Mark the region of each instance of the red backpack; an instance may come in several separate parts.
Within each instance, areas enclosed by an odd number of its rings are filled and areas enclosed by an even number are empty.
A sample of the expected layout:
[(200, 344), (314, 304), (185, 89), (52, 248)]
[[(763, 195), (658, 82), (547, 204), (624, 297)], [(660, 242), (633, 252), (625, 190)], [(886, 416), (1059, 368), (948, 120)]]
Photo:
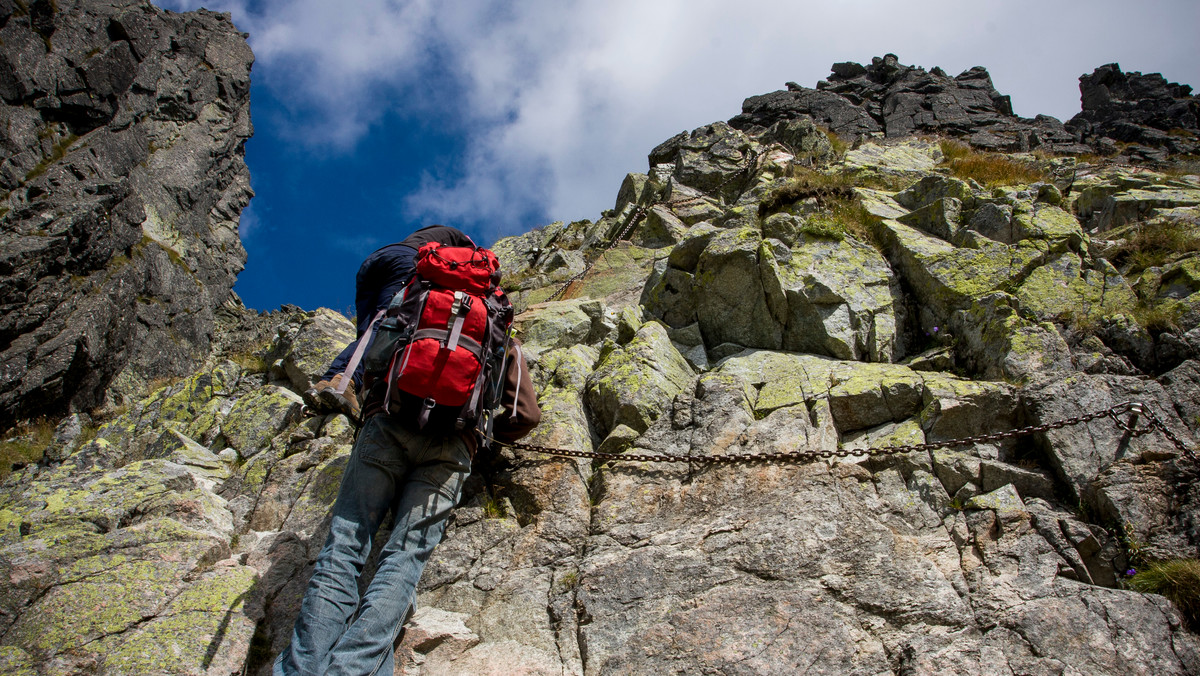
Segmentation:
[[(433, 241), (418, 249), (415, 275), (402, 292), (393, 299), (363, 362), (373, 391), (384, 386), (382, 411), (408, 419), (425, 431), (449, 432), (470, 429), (494, 407), (500, 393), (514, 307), (498, 285), (500, 277), (498, 258), (485, 248), (447, 246)], [(381, 376), (386, 385), (378, 385)]]

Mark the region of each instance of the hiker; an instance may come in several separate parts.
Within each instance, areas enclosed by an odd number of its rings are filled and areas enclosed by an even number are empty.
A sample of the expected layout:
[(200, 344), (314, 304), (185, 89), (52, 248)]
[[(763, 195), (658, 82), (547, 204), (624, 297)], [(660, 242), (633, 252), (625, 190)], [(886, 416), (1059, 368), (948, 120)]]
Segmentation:
[[(364, 422), (354, 444), (332, 512), (329, 534), (317, 559), (289, 644), (274, 663), (273, 674), (392, 674), (394, 667), (394, 644), (415, 600), (416, 586), (432, 550), (440, 542), (450, 512), (457, 502), (481, 441), (512, 442), (524, 436), (540, 422), (541, 414), (520, 343), (509, 336), (513, 308), (497, 285), (499, 264), (491, 252), (473, 247), (447, 247), (431, 242), (420, 248), (414, 276), (401, 296), (390, 303), (365, 364)], [(376, 533), (390, 510), (395, 525), (379, 553), (377, 571), (360, 600), (358, 582)], [(475, 285), (458, 289), (445, 280), (467, 275), (478, 257), (489, 262), (473, 279)], [(455, 366), (473, 360), (478, 369), (461, 371)], [(473, 383), (464, 389), (455, 380)]]
[(366, 258), (357, 272), (355, 285), (356, 339), (344, 348), (334, 360), (316, 385), (305, 393), (306, 404), (315, 409), (339, 411), (355, 419), (359, 418), (360, 408), (357, 393), (362, 390), (363, 369), (360, 364), (353, 372), (351, 382), (341, 387), (344, 372), (353, 354), (367, 332), (379, 310), (386, 308), (393, 296), (407, 284), (414, 271), (414, 259), (420, 247), (430, 242), (437, 242), (452, 246), (474, 246), (474, 242), (463, 232), (455, 228), (438, 224), (422, 227), (400, 242), (387, 245), (375, 251)]

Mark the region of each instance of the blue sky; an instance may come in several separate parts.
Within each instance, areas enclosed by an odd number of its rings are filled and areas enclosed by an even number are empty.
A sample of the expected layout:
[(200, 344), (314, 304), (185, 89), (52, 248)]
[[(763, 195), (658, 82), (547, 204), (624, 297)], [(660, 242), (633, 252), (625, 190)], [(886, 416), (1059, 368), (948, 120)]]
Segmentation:
[(1200, 53), (1195, 40), (1200, 4), (1194, 0), (1149, 0), (1135, 5), (1117, 0), (972, 2), (941, 0), (811, 2), (754, 0), (462, 0), (162, 0), (160, 6), (180, 12), (201, 7), (230, 12), (257, 55), (252, 75), (252, 113), (256, 132), (246, 148), (256, 196), (242, 217), (242, 238), (250, 257), (235, 289), (252, 308), (269, 311), (285, 303), (352, 311), (354, 274), (365, 255), (424, 224), (438, 222), (460, 227), (483, 245), (558, 220), (597, 219), (612, 203), (625, 173), (645, 170), (648, 151), (673, 134), (738, 114), (743, 98), (783, 88), (787, 80), (813, 87), (835, 61), (859, 61), (892, 51), (906, 64), (943, 68), (953, 75), (977, 64), (987, 67), (998, 90), (1011, 95), (1016, 113), (1027, 117), (1043, 112), (1067, 120), (1079, 110), (1078, 76), (1115, 60), (1127, 71), (1160, 72), (1170, 80), (1200, 87)]

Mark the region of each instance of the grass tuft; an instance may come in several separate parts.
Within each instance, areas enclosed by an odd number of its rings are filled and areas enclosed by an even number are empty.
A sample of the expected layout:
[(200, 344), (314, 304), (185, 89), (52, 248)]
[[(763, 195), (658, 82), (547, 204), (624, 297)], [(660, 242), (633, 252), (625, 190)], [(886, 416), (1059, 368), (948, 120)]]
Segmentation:
[(793, 177), (785, 184), (772, 190), (764, 196), (759, 205), (759, 216), (766, 215), (782, 207), (805, 199), (814, 198), (823, 205), (837, 199), (854, 199), (853, 182), (843, 174), (828, 174), (803, 167), (796, 167), (793, 171)]
[(1177, 559), (1148, 564), (1127, 581), (1128, 586), (1135, 591), (1162, 595), (1172, 602), (1186, 619), (1193, 630), (1200, 626), (1200, 561), (1193, 559)]
[(502, 500), (493, 497), (489, 497), (484, 500), (482, 508), (485, 519), (504, 519), (507, 515), (507, 511)]
[(1181, 221), (1171, 220), (1136, 224), (1125, 235), (1124, 239), (1107, 253), (1107, 257), (1113, 265), (1135, 274), (1150, 267), (1161, 266), (1195, 252), (1200, 252), (1200, 236), (1194, 228)]
[(963, 180), (972, 179), (988, 187), (1025, 184), (1049, 180), (1046, 172), (1030, 163), (1020, 162), (1000, 154), (976, 151), (967, 144), (952, 140), (942, 140), (939, 144), (944, 157), (942, 165), (950, 169), (952, 175)]
[(845, 156), (846, 151), (850, 149), (850, 145), (831, 130), (821, 127), (817, 127), (825, 133), (829, 141), (836, 158), (840, 159)]
[(41, 461), (52, 443), (55, 429), (55, 424), (45, 418), (19, 425), (9, 437), (0, 442), (0, 482), (8, 477), (15, 466), (21, 467)]

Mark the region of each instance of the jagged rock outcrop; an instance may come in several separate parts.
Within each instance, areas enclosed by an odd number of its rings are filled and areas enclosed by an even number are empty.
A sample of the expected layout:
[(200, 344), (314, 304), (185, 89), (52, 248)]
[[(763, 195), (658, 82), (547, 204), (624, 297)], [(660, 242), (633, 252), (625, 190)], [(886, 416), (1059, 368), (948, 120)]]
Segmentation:
[(1082, 152), (1084, 148), (1059, 120), (1042, 114), (1030, 120), (1013, 115), (1010, 97), (995, 90), (986, 68), (975, 67), (953, 77), (936, 67), (928, 71), (920, 67), (902, 65), (894, 54), (874, 58), (868, 66), (850, 62), (833, 64), (831, 76), (812, 89), (793, 85), (784, 90), (745, 99), (742, 113), (728, 122), (736, 128), (746, 130), (768, 127), (780, 120), (809, 117), (838, 134), (851, 139), (883, 135), (890, 138), (927, 133), (963, 137), (977, 147), (999, 150), (1028, 150), (1039, 147), (1068, 152)]
[[(673, 137), (650, 152), (648, 173), (629, 174), (599, 222), (557, 223), (496, 243), (544, 417), (528, 441), (550, 447), (655, 456), (650, 460), (606, 462), (504, 451), (481, 459), (419, 586), (419, 605), (397, 649), (397, 673), (607, 674), (612, 673), (1199, 673), (1200, 647), (1195, 622), (1162, 596), (1130, 590), (1130, 569), (1168, 558), (1200, 559), (1198, 464), (1159, 430), (1125, 429), (1108, 416), (1080, 418), (1129, 400), (1140, 401), (1190, 449), (1200, 436), (1200, 178), (1069, 158), (981, 157), (999, 176), (961, 169), (935, 139), (866, 138), (842, 155), (815, 120), (793, 108), (740, 127), (718, 122)], [(330, 310), (253, 313), (230, 301), (216, 310), (214, 344), (200, 368), (94, 420), (80, 413), (60, 422), (41, 462), (18, 468), (0, 486), (0, 671), (16, 673), (265, 673), (287, 642), (352, 445), (355, 429), (341, 414), (306, 416), (299, 395), (354, 332), (351, 322)], [(954, 84), (961, 106), (935, 129), (961, 136), (1011, 129), (1002, 101), (978, 73)], [(882, 59), (869, 69), (838, 65), (834, 81), (877, 102), (940, 73), (910, 72)], [(802, 450), (827, 452), (829, 458), (799, 463), (709, 464), (710, 457)], [(899, 105), (875, 124), (934, 124)], [(992, 434), (954, 445), (912, 447)]]
[(228, 16), (205, 11), (182, 14), (165, 12), (143, 1), (42, 0), (0, 4), (0, 252), (0, 425), (8, 426), (17, 417), (98, 406), (112, 380), (124, 372), (131, 392), (135, 380), (189, 374), (208, 354), (214, 331), (214, 312), (225, 302), (246, 258), (238, 234), (238, 218), (251, 196), (242, 145), (251, 134), (248, 73), (254, 56)]
[(1161, 74), (1124, 73), (1117, 63), (1098, 67), (1092, 74), (1079, 76), (1082, 110), (1066, 126), (1085, 140), (1115, 155), (1118, 142), (1143, 146), (1127, 149), (1126, 153), (1144, 159), (1164, 160), (1168, 153), (1196, 153), (1200, 148), (1200, 100), (1191, 94), (1191, 86), (1168, 82)]

